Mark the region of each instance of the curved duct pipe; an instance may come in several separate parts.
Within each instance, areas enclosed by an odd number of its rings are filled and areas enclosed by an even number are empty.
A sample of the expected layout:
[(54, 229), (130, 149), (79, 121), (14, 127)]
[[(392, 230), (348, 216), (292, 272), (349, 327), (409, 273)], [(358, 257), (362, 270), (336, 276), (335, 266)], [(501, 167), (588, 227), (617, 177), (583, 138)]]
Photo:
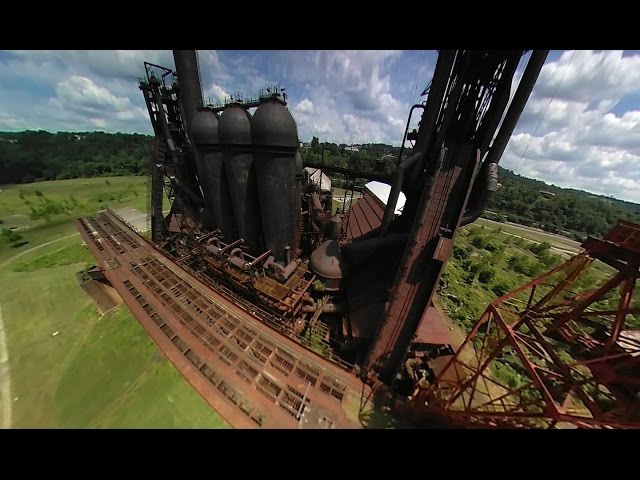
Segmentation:
[(412, 155), (398, 164), (395, 171), (393, 183), (391, 186), (391, 190), (388, 198), (383, 217), (379, 235), (381, 237), (385, 235), (392, 220), (393, 219), (400, 192), (404, 181), (405, 172), (413, 167), (422, 158), (423, 154), (421, 151)]
[(365, 240), (356, 242), (352, 242), (342, 247), (342, 251), (349, 268), (352, 269), (368, 260), (373, 254), (385, 254), (380, 252), (389, 248), (403, 246), (406, 242), (408, 238), (408, 233), (403, 233), (399, 234), (391, 233), (383, 237), (375, 237)]
[(266, 261), (263, 266), (266, 270), (267, 268), (272, 267), (280, 272), (275, 275), (277, 279), (282, 282), (286, 281), (293, 273), (301, 262), (299, 259), (290, 262), (285, 266), (280, 265), (279, 263), (275, 262), (275, 257), (271, 255)]
[[(465, 226), (476, 221), (484, 211), (493, 197), (498, 187), (498, 164), (485, 162), (482, 166), (473, 187), (472, 194), (472, 198), (477, 198), (477, 200), (473, 200), (473, 207), (465, 212), (465, 214), (461, 221), (460, 226)], [(477, 187), (479, 193), (473, 195)]]
[(534, 87), (548, 54), (548, 50), (536, 50), (532, 53), (512, 101), (506, 114), (499, 131), (490, 148), (482, 165), (480, 174), (476, 178), (470, 200), (473, 206), (465, 214), (459, 226), (465, 226), (475, 221), (483, 212), (497, 189), (498, 177), (498, 164), (503, 154), (509, 140)]

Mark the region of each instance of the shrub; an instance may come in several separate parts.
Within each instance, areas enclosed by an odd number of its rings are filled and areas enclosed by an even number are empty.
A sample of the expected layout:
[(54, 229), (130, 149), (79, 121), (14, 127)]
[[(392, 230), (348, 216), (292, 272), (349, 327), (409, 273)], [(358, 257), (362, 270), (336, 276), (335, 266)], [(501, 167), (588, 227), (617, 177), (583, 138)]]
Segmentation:
[(493, 268), (485, 266), (478, 274), (478, 279), (481, 283), (485, 284), (489, 284), (493, 279), (495, 276), (495, 271)]
[(545, 241), (546, 242), (539, 243), (535, 243), (533, 244), (528, 247), (531, 252), (537, 255), (539, 255), (544, 252), (550, 249), (552, 245), (549, 243)]
[(455, 244), (453, 249), (453, 253), (452, 254), (455, 259), (462, 260), (466, 260), (469, 256), (469, 249), (463, 246)]
[(504, 295), (512, 290), (512, 287), (510, 283), (504, 280), (499, 280), (491, 286), (491, 291), (492, 289), (493, 293), (500, 297)]
[(487, 243), (485, 239), (481, 236), (474, 236), (471, 240), (471, 244), (477, 248), (481, 249), (485, 248), (485, 247)]
[(3, 228), (0, 234), (0, 238), (6, 243), (14, 243), (18, 242), (23, 239), (22, 235), (14, 231), (9, 229)]

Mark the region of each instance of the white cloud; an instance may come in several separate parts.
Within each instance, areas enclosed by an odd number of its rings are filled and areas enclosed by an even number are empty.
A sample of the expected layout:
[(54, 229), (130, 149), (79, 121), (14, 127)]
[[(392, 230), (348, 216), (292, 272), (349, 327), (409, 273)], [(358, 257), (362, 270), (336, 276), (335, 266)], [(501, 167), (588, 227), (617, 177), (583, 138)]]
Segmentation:
[(205, 91), (205, 97), (210, 97), (214, 103), (221, 102), (225, 101), (229, 95), (223, 88), (216, 84), (212, 84), (210, 88)]
[(313, 103), (307, 98), (306, 98), (300, 102), (294, 107), (294, 111), (297, 113), (304, 114), (309, 114), (313, 112)]
[[(640, 202), (640, 55), (624, 55), (619, 51), (579, 51), (552, 55), (557, 60), (547, 62), (503, 158), (502, 166), (563, 186), (579, 188)], [(342, 143), (382, 142), (399, 145), (410, 106), (431, 77), (435, 55), (430, 52), (366, 51), (275, 51), (198, 52), (204, 96), (218, 102), (237, 90), (247, 97), (265, 86), (276, 82), (287, 88), (288, 98), (302, 141), (317, 135), (322, 141)], [(173, 68), (173, 56), (170, 50), (117, 51), (20, 51), (0, 52), (0, 105), (0, 129), (93, 130), (151, 133), (151, 125), (136, 79), (144, 75), (143, 60)], [(418, 113), (411, 124), (417, 124)]]
[(65, 104), (71, 105), (75, 108), (82, 107), (98, 111), (105, 109), (115, 111), (126, 109), (131, 107), (131, 101), (127, 98), (117, 97), (112, 94), (106, 88), (97, 86), (91, 79), (84, 77), (75, 75), (57, 84), (56, 91), (58, 98)]
[[(621, 114), (619, 107), (625, 96), (640, 93), (640, 56), (623, 56), (621, 52), (577, 51), (563, 53), (557, 61), (545, 64), (516, 131), (510, 141), (502, 163), (506, 167), (560, 186), (578, 188), (634, 201), (640, 201), (640, 113), (637, 104), (630, 105)], [(612, 110), (616, 106), (618, 113)]]
[(627, 94), (637, 90), (640, 80), (640, 56), (633, 56), (623, 57), (623, 51), (606, 51), (596, 52), (588, 50), (579, 50), (575, 52), (569, 51), (564, 52), (558, 61), (545, 64), (536, 87), (537, 94), (550, 98), (557, 87), (557, 97), (573, 101), (589, 102), (602, 99), (618, 99)]

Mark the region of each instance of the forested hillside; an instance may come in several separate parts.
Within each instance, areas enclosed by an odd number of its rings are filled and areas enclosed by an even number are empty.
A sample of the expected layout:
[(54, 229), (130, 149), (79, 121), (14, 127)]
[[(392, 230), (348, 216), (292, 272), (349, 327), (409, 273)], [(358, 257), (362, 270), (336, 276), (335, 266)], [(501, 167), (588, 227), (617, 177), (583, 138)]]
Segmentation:
[(35, 181), (84, 177), (139, 174), (146, 173), (151, 151), (151, 137), (137, 134), (109, 134), (97, 132), (60, 133), (54, 134), (43, 131), (28, 131), (16, 133), (0, 133), (0, 184), (19, 183), (29, 183)]
[(640, 223), (640, 205), (582, 191), (561, 188), (515, 174), (508, 170), (499, 168), (499, 180), (502, 185), (489, 206), (489, 211), (485, 216), (491, 218), (491, 212), (495, 212), (503, 219), (525, 225), (537, 227), (549, 231), (573, 236), (580, 239), (587, 235), (601, 234), (607, 231), (617, 223), (620, 218)]
[[(96, 132), (56, 133), (27, 131), (16, 133), (0, 133), (0, 184), (27, 183), (34, 181), (83, 177), (123, 175), (130, 174), (145, 175), (151, 154), (151, 137), (137, 134), (108, 134)], [(489, 206), (488, 218), (510, 221), (580, 238), (585, 236), (604, 233), (621, 218), (640, 223), (640, 205), (576, 190), (560, 188), (520, 176), (500, 167), (500, 188)], [(400, 148), (382, 144), (365, 144), (354, 146), (324, 142), (315, 137), (301, 148), (301, 154), (306, 161), (319, 162), (324, 158), (325, 164), (365, 171), (377, 170), (392, 174)]]

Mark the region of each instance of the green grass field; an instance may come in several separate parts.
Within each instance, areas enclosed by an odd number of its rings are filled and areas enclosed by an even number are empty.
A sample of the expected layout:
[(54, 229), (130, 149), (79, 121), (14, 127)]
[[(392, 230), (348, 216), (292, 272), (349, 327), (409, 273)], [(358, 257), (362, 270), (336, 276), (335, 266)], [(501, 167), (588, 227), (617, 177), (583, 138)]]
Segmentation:
[[(13, 229), (23, 238), (16, 244), (0, 240), (0, 303), (9, 355), (11, 382), (12, 427), (143, 427), (221, 428), (227, 425), (198, 395), (157, 349), (124, 305), (101, 317), (92, 301), (78, 285), (75, 274), (94, 262), (70, 220), (106, 207), (131, 207), (146, 211), (146, 179), (142, 177), (114, 177), (43, 182), (16, 186), (3, 186), (0, 192), (0, 229)], [(481, 220), (475, 225), (462, 229), (443, 277), (446, 287), (440, 290), (440, 303), (462, 331), (468, 331), (488, 304), (502, 292), (507, 292), (568, 257), (578, 244), (571, 240), (524, 227)], [(558, 247), (544, 261), (530, 250), (533, 244), (546, 241)], [(33, 218), (32, 208), (47, 202), (55, 204), (47, 218)], [(610, 273), (611, 267), (598, 263), (593, 274), (594, 282)], [(508, 259), (519, 256), (521, 262), (511, 265)]]
[[(78, 211), (34, 223), (32, 227), (20, 232), (29, 243), (19, 248), (3, 245), (0, 254), (0, 302), (8, 352), (11, 382), (12, 427), (31, 427), (207, 428), (223, 428), (228, 426), (191, 387), (159, 351), (127, 309), (122, 305), (101, 317), (93, 302), (78, 285), (76, 274), (94, 261), (71, 224), (71, 217), (84, 213)], [(30, 189), (56, 201), (72, 194), (87, 208), (97, 210), (101, 205), (130, 206), (145, 210), (146, 188), (141, 177), (120, 177), (105, 183), (105, 178), (69, 180), (1, 188), (0, 218), (29, 211), (20, 200), (20, 190)], [(116, 192), (133, 184), (139, 194), (110, 198), (109, 187)], [(97, 201), (102, 196), (108, 200)]]

